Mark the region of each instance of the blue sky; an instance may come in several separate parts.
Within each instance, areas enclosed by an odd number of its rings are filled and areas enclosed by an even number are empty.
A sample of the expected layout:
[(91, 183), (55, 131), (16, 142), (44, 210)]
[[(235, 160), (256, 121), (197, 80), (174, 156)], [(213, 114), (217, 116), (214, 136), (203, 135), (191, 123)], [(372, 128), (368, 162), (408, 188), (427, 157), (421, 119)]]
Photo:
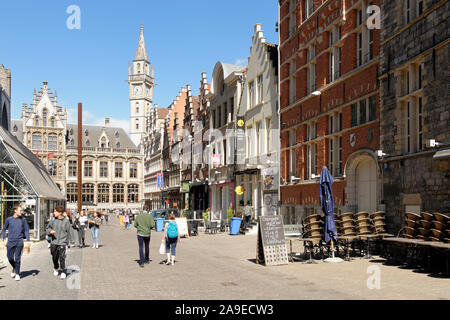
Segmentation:
[[(57, 90), (60, 104), (68, 108), (70, 122), (76, 122), (75, 110), (78, 102), (83, 102), (86, 123), (97, 124), (103, 122), (104, 117), (111, 117), (114, 124), (128, 127), (129, 110), (127, 77), (128, 71), (128, 62), (132, 61), (137, 47), (140, 23), (144, 24), (145, 39), (150, 62), (154, 65), (157, 86), (154, 91), (154, 102), (161, 107), (168, 107), (183, 85), (190, 84), (196, 95), (200, 84), (201, 72), (206, 72), (209, 83), (215, 63), (219, 61), (246, 65), (254, 23), (261, 23), (268, 42), (277, 43), (278, 35), (275, 31), (278, 0), (197, 0), (185, 1), (179, 0), (167, 1), (145, 0), (112, 1), (100, 0), (58, 0), (48, 1), (2, 1), (0, 25), (0, 63), (12, 71), (12, 118), (19, 119), (22, 103), (32, 103), (33, 88), (39, 89), (43, 81), (48, 81), (50, 89)], [(70, 15), (66, 10), (71, 5), (78, 5), (81, 11), (81, 30), (69, 30), (65, 24)]]

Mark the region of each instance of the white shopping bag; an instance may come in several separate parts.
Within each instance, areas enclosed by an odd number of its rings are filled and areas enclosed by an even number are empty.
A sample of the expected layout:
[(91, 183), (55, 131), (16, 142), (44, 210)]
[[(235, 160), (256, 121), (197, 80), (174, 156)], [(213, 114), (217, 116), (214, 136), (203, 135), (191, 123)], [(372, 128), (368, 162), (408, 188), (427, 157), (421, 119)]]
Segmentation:
[(159, 251), (160, 254), (163, 255), (166, 253), (166, 247), (164, 239), (161, 242), (160, 248)]

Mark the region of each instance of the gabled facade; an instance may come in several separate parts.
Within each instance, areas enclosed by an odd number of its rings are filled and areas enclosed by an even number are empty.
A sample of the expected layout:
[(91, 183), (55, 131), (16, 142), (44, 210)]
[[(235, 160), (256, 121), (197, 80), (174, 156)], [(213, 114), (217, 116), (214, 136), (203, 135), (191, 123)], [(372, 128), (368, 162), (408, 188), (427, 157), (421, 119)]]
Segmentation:
[(278, 88), (278, 53), (276, 45), (267, 43), (260, 24), (255, 24), (246, 73), (246, 80), (238, 110), (237, 118), (243, 121), (238, 128), (245, 131), (243, 162), (236, 165), (236, 185), (244, 187), (244, 193), (237, 197), (236, 210), (241, 213), (247, 201), (251, 201), (256, 217), (269, 214), (274, 214), (277, 209), (279, 199), (278, 195), (279, 177), (279, 150), (280, 146), (279, 135)]
[[(210, 153), (209, 162), (210, 207), (213, 218), (222, 219), (226, 220), (228, 208), (235, 209), (235, 195), (234, 191), (235, 185), (235, 149), (234, 136), (237, 110), (237, 106), (241, 98), (245, 77), (244, 68), (240, 66), (217, 62), (214, 68), (211, 84), (211, 91), (208, 93), (207, 98), (210, 104), (210, 134), (209, 139), (210, 143), (208, 152)], [(213, 157), (217, 162), (213, 162)]]
[(181, 209), (182, 207), (181, 192), (181, 176), (180, 169), (181, 159), (180, 155), (181, 151), (180, 144), (182, 134), (185, 106), (187, 94), (186, 88), (182, 88), (181, 91), (173, 102), (168, 108), (169, 112), (166, 118), (164, 129), (163, 162), (164, 188), (161, 193), (162, 201), (165, 207), (175, 207)]
[(54, 181), (67, 199), (67, 208), (76, 210), (78, 198), (78, 187), (82, 188), (82, 202), (84, 208), (106, 209), (121, 208), (140, 209), (143, 192), (143, 180), (142, 155), (123, 128), (114, 128), (110, 126), (110, 119), (106, 117), (104, 126), (82, 125), (82, 186), (78, 186), (77, 174), (78, 152), (78, 125), (67, 123), (67, 111), (58, 102), (57, 94), (51, 92), (47, 82), (43, 82), (43, 86), (37, 93), (34, 89), (33, 102), (30, 106), (23, 104), (21, 120), (12, 120), (12, 134), (18, 138), (32, 152), (40, 159)]

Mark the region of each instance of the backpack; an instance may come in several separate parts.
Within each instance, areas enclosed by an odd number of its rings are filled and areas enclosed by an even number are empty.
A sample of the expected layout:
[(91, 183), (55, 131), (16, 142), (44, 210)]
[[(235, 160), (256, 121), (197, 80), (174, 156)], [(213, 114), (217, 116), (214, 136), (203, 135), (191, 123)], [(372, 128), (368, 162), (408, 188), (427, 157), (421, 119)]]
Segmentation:
[(167, 234), (169, 238), (176, 238), (178, 237), (178, 233), (177, 224), (174, 222), (169, 222)]

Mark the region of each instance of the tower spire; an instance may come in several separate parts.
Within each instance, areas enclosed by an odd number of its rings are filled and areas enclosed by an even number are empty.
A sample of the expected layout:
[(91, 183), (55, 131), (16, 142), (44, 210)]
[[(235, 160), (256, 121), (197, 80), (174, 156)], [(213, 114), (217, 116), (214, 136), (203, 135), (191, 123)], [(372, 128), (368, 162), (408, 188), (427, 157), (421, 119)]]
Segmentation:
[(139, 39), (138, 43), (138, 47), (136, 51), (135, 58), (134, 60), (137, 61), (145, 60), (148, 61), (148, 58), (145, 46), (144, 34), (143, 23), (141, 23)]

